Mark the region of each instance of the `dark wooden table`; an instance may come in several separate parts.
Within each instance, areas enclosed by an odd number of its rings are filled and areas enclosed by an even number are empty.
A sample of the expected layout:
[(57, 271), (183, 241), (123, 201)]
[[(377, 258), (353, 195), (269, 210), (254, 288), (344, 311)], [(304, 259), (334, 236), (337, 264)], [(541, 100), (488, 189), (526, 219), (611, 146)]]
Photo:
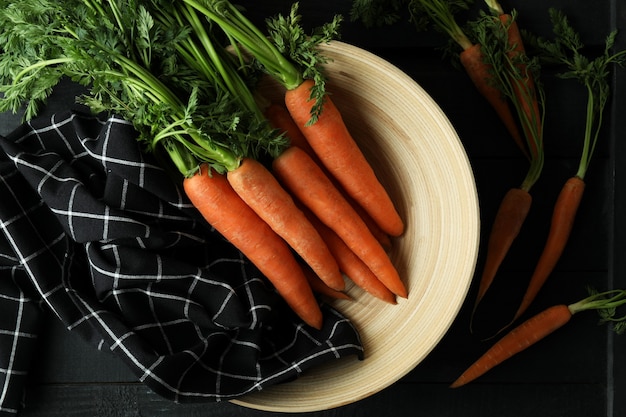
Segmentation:
[[(605, 326), (598, 326), (595, 313), (584, 313), (549, 338), (463, 389), (451, 390), (447, 385), (489, 345), (468, 332), (469, 309), (476, 288), (472, 288), (468, 300), (445, 338), (425, 360), (394, 385), (357, 403), (308, 415), (315, 416), (464, 416), (617, 417), (626, 415), (626, 356), (626, 336), (616, 336)], [(508, 187), (520, 183), (526, 163), (486, 104), (479, 97), (463, 73), (451, 67), (436, 48), (443, 39), (432, 32), (417, 34), (409, 24), (371, 30), (345, 19), (342, 40), (379, 54), (411, 75), (438, 102), (456, 128), (472, 163), (480, 199), (483, 235), (487, 232), (498, 202)], [(278, 414), (252, 410), (228, 403), (193, 405), (176, 405), (147, 390), (114, 356), (96, 350), (63, 327), (53, 316), (49, 318), (26, 394), (24, 417), (47, 416), (269, 416)], [(606, 124), (587, 178), (588, 186), (572, 238), (557, 269), (531, 310), (536, 311), (552, 304), (572, 302), (586, 296), (585, 286), (589, 284), (601, 289), (626, 287), (626, 226), (624, 213), (626, 198), (626, 69), (612, 75), (613, 94), (606, 116)], [(496, 294), (515, 290), (528, 276), (542, 246), (556, 192), (578, 162), (580, 137), (582, 133), (584, 99), (580, 87), (557, 80), (549, 71), (543, 77), (548, 99), (545, 132), (546, 160), (544, 174), (533, 190), (535, 202), (527, 223), (501, 270), (509, 277), (493, 289)], [(569, 16), (588, 45), (600, 48), (608, 31), (626, 25), (626, 3), (618, 1), (551, 0), (501, 1), (506, 8), (517, 8), (522, 26), (539, 34), (549, 35), (548, 7), (560, 8)], [(349, 16), (350, 0), (327, 2), (301, 0), (304, 25), (313, 26), (329, 20), (335, 12)], [(239, 2), (247, 7), (249, 15), (260, 24), (264, 17), (288, 11), (290, 2), (275, 0)], [(63, 109), (74, 98), (75, 88), (70, 83), (58, 89), (45, 112), (50, 113)], [(17, 116), (1, 114), (0, 134), (7, 134), (20, 123)], [(626, 49), (626, 32), (618, 37), (618, 49)], [(483, 263), (481, 250), (477, 271)]]

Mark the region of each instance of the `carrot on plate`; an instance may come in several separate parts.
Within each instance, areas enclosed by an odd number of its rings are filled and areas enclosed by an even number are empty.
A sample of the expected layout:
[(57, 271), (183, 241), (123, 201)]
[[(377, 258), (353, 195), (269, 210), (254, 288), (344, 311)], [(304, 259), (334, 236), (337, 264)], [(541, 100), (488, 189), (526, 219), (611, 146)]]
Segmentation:
[(315, 104), (315, 100), (311, 98), (311, 90), (314, 86), (314, 80), (305, 80), (298, 87), (285, 91), (285, 101), (287, 108), (295, 121), (324, 166), (341, 185), (348, 195), (361, 205), (380, 227), (385, 232), (392, 236), (400, 236), (404, 230), (403, 222), (387, 192), (376, 176), (374, 171), (350, 133), (339, 111), (329, 96), (325, 98), (323, 110), (314, 123), (309, 124), (312, 109)]
[(588, 310), (598, 310), (602, 322), (614, 323), (613, 330), (620, 333), (626, 330), (626, 316), (615, 317), (616, 308), (626, 303), (626, 290), (610, 290), (602, 293), (595, 293), (575, 303), (568, 305), (561, 304), (552, 306), (542, 311), (524, 322), (505, 335), (493, 345), (478, 359), (463, 372), (449, 387), (457, 388), (467, 384), (480, 377), (495, 367), (538, 342), (550, 334), (568, 323), (574, 314)]
[(309, 325), (319, 329), (322, 324), (322, 313), (305, 275), (289, 247), (234, 191), (224, 175), (209, 172), (206, 166), (202, 166), (200, 171), (193, 175), (185, 178), (183, 183), (185, 192), (193, 204), (208, 222), (246, 256), (268, 279), (291, 308)]
[[(319, 165), (323, 168), (318, 158), (286, 108), (287, 107), (274, 103), (268, 106), (264, 112), (265, 115), (272, 126), (278, 129), (287, 136), (290, 141), (291, 146), (296, 146), (302, 149)], [(363, 220), (366, 224), (372, 233), (386, 250), (390, 249), (392, 245), (390, 237), (385, 233), (364, 209), (347, 195), (338, 183), (333, 182)], [(334, 180), (329, 175), (329, 179)]]
[(311, 222), (320, 234), (337, 260), (341, 271), (352, 281), (362, 289), (377, 298), (391, 304), (396, 304), (396, 297), (372, 272), (369, 268), (346, 244), (334, 231), (324, 224), (309, 210), (305, 208), (303, 210)]
[(339, 236), (354, 253), (363, 261), (380, 281), (395, 294), (401, 297), (407, 298), (407, 290), (391, 260), (379, 241), (373, 236), (363, 221), (320, 168), (304, 151), (296, 147), (291, 147), (273, 161), (273, 168), (276, 175), (285, 186), (298, 200)]
[[(268, 169), (258, 161), (250, 158), (244, 158), (239, 168), (230, 171), (226, 174), (228, 181), (235, 191), (269, 226), (291, 246), (328, 286), (339, 291), (344, 289), (345, 283), (336, 260), (319, 234), (296, 205), (292, 197), (281, 185)], [(307, 177), (303, 176), (301, 180)]]

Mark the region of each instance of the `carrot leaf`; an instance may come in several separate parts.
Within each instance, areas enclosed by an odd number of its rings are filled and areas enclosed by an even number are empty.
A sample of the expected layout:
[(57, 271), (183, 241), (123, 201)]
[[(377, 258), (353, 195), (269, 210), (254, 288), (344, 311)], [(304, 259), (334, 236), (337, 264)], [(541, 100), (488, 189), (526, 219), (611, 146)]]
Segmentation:
[(312, 118), (308, 124), (314, 123), (322, 112), (326, 88), (326, 79), (323, 67), (329, 60), (317, 49), (320, 44), (327, 43), (334, 39), (339, 38), (339, 27), (343, 17), (339, 15), (335, 15), (332, 21), (314, 29), (311, 35), (307, 35), (300, 23), (301, 17), (298, 13), (298, 3), (294, 3), (288, 16), (279, 15), (274, 18), (267, 20), (269, 35), (280, 53), (286, 56), (302, 70), (303, 79), (314, 79), (314, 86), (311, 91), (311, 98), (316, 100), (312, 110)]
[(412, 0), (354, 0), (351, 7), (350, 16), (352, 21), (361, 21), (367, 27), (391, 25), (401, 20), (403, 11), (406, 13), (406, 6)]
[(626, 304), (626, 290), (611, 290), (599, 292), (592, 288), (588, 288), (589, 296), (575, 303), (569, 305), (568, 307), (573, 314), (583, 311), (590, 310), (596, 310), (600, 316), (600, 324), (607, 323), (612, 323), (612, 329), (618, 334), (622, 334), (626, 329), (626, 315), (616, 316), (618, 307)]
[(541, 53), (541, 59), (548, 63), (564, 66), (565, 70), (557, 74), (561, 79), (575, 79), (583, 85), (587, 92), (586, 120), (583, 141), (583, 148), (577, 176), (584, 178), (592, 156), (602, 127), (604, 110), (610, 94), (610, 87), (609, 78), (611, 64), (623, 66), (626, 62), (626, 51), (612, 52), (617, 32), (613, 31), (606, 37), (604, 49), (602, 54), (592, 59), (583, 54), (585, 46), (565, 15), (552, 7), (548, 12), (553, 25), (554, 40), (550, 41), (536, 36), (532, 42), (538, 46)]

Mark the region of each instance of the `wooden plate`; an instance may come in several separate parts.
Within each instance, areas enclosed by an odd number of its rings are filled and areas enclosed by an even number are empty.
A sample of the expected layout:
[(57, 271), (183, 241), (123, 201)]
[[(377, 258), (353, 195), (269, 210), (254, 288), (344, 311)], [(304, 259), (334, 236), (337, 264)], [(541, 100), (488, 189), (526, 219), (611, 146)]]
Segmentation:
[[(384, 60), (366, 51), (342, 42), (334, 42), (322, 48), (331, 61), (327, 66), (329, 89), (349, 128), (391, 195), (406, 223), (406, 233), (395, 241), (390, 255), (409, 289), (409, 299), (400, 299), (398, 305), (388, 305), (349, 285), (349, 292), (356, 300), (351, 302), (336, 302), (335, 306), (354, 322), (362, 337), (365, 359), (347, 358), (306, 371), (298, 380), (269, 388), (233, 401), (237, 404), (256, 409), (283, 412), (305, 412), (329, 409), (360, 400), (387, 387), (408, 373), (427, 356), (443, 337), (455, 318), (467, 294), (477, 259), (479, 234), (479, 208), (473, 174), (466, 154), (454, 129), (437, 104), (413, 79)], [(265, 85), (263, 94), (277, 100), (281, 99), (280, 91), (274, 86)]]

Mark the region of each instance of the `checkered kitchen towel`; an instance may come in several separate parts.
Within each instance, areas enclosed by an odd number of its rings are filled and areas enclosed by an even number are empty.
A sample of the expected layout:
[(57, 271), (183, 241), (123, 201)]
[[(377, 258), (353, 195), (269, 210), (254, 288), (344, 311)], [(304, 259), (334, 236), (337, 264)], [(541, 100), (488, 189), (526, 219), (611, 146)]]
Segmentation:
[(104, 121), (74, 111), (23, 125), (0, 142), (0, 229), (0, 363), (0, 410), (10, 414), (18, 412), (31, 355), (36, 347), (39, 315), (52, 312), (69, 328), (102, 350), (109, 350), (124, 360), (140, 380), (162, 396), (179, 402), (216, 401), (234, 398), (269, 385), (286, 382), (317, 363), (348, 355), (360, 355), (362, 349), (357, 333), (349, 321), (328, 306), (324, 306), (325, 324), (320, 332), (303, 325), (271, 289), (257, 270), (237, 251), (203, 221), (181, 193), (176, 181), (138, 148), (132, 126), (114, 116)]

